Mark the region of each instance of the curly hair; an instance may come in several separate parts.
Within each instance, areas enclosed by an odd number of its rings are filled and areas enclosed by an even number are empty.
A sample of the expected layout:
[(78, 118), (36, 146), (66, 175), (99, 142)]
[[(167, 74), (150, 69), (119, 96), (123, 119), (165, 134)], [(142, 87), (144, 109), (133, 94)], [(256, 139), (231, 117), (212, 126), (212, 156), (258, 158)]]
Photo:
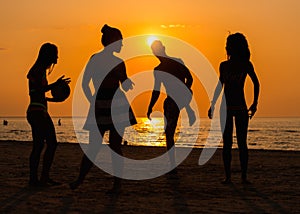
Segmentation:
[(233, 33), (235, 34), (231, 34), (227, 37), (226, 48), (228, 59), (233, 60), (242, 60), (249, 61), (250, 57), (250, 51), (248, 47), (248, 43), (244, 35), (240, 33)]

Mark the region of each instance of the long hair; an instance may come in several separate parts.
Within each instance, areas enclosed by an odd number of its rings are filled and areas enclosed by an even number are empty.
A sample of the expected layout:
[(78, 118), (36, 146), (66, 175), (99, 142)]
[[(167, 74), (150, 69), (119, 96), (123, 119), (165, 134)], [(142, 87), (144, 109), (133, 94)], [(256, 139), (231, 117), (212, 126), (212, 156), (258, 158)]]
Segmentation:
[(250, 51), (248, 45), (248, 43), (244, 35), (240, 33), (234, 33), (236, 34), (231, 34), (227, 37), (226, 48), (228, 59), (232, 60), (236, 60), (249, 61), (250, 59)]
[(34, 64), (29, 71), (27, 75), (27, 77), (32, 76), (30, 75), (35, 75), (35, 72), (39, 72), (41, 70), (45, 71), (52, 66), (56, 62), (57, 58), (58, 49), (56, 45), (49, 43), (44, 43), (41, 47), (37, 58)]
[(121, 39), (122, 39), (122, 35), (120, 30), (116, 28), (111, 27), (106, 24), (102, 27), (101, 31), (102, 35), (101, 41), (103, 45), (103, 46), (107, 46), (112, 43)]

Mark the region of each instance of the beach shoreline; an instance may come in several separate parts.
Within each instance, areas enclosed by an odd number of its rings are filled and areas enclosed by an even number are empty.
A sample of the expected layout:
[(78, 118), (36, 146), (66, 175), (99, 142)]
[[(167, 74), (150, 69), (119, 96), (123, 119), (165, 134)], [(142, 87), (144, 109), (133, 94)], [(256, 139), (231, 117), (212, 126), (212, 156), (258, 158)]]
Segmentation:
[[(63, 183), (59, 186), (33, 190), (28, 187), (28, 158), (31, 151), (31, 143), (18, 141), (0, 141), (1, 157), (1, 186), (0, 213), (81, 213), (86, 212), (95, 213), (221, 213), (225, 212), (230, 213), (234, 212), (243, 213), (293, 213), (300, 212), (299, 202), (300, 198), (300, 151), (258, 150), (249, 150), (249, 179), (253, 184), (244, 186), (240, 181), (240, 172), (238, 150), (233, 149), (232, 172), (233, 185), (224, 185), (220, 183), (223, 178), (222, 149), (218, 149), (211, 159), (201, 167), (198, 162), (202, 149), (193, 149), (189, 156), (178, 166), (178, 176), (171, 178), (167, 175), (163, 175), (157, 178), (140, 181), (124, 180), (121, 194), (117, 197), (111, 197), (105, 193), (112, 185), (113, 177), (95, 166), (87, 176), (85, 182), (76, 190), (70, 190), (68, 183), (74, 180), (78, 174), (81, 158), (83, 154), (79, 144), (71, 143), (59, 143), (51, 173), (52, 178)], [(142, 159), (149, 157), (155, 157), (165, 152), (165, 147), (122, 146), (124, 156)]]

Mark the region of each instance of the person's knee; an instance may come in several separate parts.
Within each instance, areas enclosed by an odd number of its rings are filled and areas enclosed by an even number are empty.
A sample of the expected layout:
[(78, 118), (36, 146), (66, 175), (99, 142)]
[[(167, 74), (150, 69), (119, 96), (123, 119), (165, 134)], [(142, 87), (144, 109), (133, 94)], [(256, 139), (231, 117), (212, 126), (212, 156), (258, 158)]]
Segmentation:
[(176, 127), (176, 126), (170, 124), (166, 126), (165, 131), (166, 136), (171, 137), (172, 136), (173, 137), (175, 133)]
[(167, 148), (171, 148), (175, 143), (174, 139), (174, 135), (170, 134), (167, 134), (166, 132), (166, 142)]
[(169, 140), (171, 141), (167, 141), (166, 144), (168, 150), (170, 150), (175, 144), (174, 140)]
[(48, 150), (52, 150), (55, 151), (58, 145), (57, 141), (55, 140), (51, 140), (53, 141), (48, 142), (50, 141), (47, 142), (47, 148)]
[(110, 143), (109, 145), (110, 149), (117, 153), (117, 154), (122, 155), (121, 144)]
[(224, 144), (223, 147), (223, 154), (230, 154), (231, 152), (232, 146), (229, 142), (228, 144)]
[(33, 143), (32, 152), (35, 153), (40, 153), (43, 149), (44, 145), (44, 141), (42, 140), (34, 140)]
[(238, 141), (238, 147), (240, 151), (247, 151), (248, 147), (247, 148), (247, 143), (245, 139), (241, 140), (241, 139), (236, 140)]
[(223, 148), (223, 153), (222, 151), (223, 155), (230, 155), (231, 153), (231, 148), (227, 147), (228, 148)]
[(30, 155), (30, 158), (39, 158), (42, 152), (42, 149), (44, 148), (33, 148)]

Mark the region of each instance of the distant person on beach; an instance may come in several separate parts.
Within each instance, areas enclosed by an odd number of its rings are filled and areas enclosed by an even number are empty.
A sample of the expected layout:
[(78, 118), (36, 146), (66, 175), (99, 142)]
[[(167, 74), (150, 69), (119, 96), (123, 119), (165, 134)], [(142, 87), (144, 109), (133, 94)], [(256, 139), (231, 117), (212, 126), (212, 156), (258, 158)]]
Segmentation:
[[(27, 110), (27, 119), (32, 128), (33, 147), (30, 156), (30, 173), (29, 184), (30, 186), (51, 185), (55, 185), (60, 184), (49, 177), (49, 173), (54, 157), (57, 145), (56, 135), (53, 122), (48, 112), (47, 102), (60, 102), (62, 101), (52, 97), (50, 98), (45, 96), (45, 93), (63, 82), (70, 84), (70, 78), (64, 78), (64, 76), (60, 77), (55, 83), (48, 84), (46, 71), (49, 75), (53, 70), (54, 66), (57, 62), (58, 56), (58, 49), (54, 44), (46, 43), (41, 46), (37, 59), (29, 71), (27, 75), (29, 83), (29, 89), (30, 103)], [(41, 153), (45, 144), (46, 142), (47, 146), (43, 159), (43, 166), (40, 181), (38, 178), (38, 169)]]
[[(151, 48), (154, 55), (159, 59), (160, 63), (157, 67), (154, 68), (154, 86), (149, 106), (148, 107), (147, 116), (150, 120), (152, 118), (150, 116), (153, 108), (159, 97), (162, 84), (166, 88), (167, 97), (164, 101), (164, 107), (165, 127), (166, 143), (170, 158), (171, 167), (175, 166), (175, 150), (169, 150), (175, 145), (174, 138), (175, 132), (181, 108), (186, 108), (187, 113), (189, 117), (189, 122), (191, 126), (196, 120), (195, 114), (193, 110), (189, 105), (192, 97), (192, 92), (191, 88), (193, 81), (192, 75), (181, 59), (168, 56), (166, 53), (165, 47), (161, 41), (157, 40), (152, 43)], [(184, 89), (179, 87), (181, 85), (173, 81), (166, 74), (178, 79), (188, 90), (186, 91), (189, 93), (184, 93)], [(172, 173), (176, 173), (176, 168), (170, 172)], [(178, 98), (178, 100), (174, 100), (174, 97)]]
[[(122, 170), (123, 164), (121, 159), (115, 157), (114, 152), (119, 155), (122, 156), (121, 144), (123, 139), (123, 135), (126, 127), (122, 120), (122, 115), (129, 115), (129, 126), (137, 123), (135, 116), (123, 91), (117, 96), (118, 102), (118, 115), (114, 115), (117, 119), (120, 115), (120, 120), (113, 121), (112, 110), (112, 101), (120, 85), (125, 92), (133, 88), (133, 82), (127, 77), (125, 64), (122, 59), (115, 56), (114, 52), (119, 53), (123, 45), (122, 42), (123, 37), (119, 29), (104, 25), (101, 30), (102, 34), (102, 38), (101, 41), (104, 49), (98, 53), (94, 54), (90, 59), (85, 69), (82, 82), (82, 87), (86, 97), (90, 103), (90, 107), (87, 119), (83, 128), (89, 131), (89, 145), (87, 151), (82, 158), (80, 170), (78, 178), (74, 182), (70, 183), (70, 188), (75, 189), (83, 182), (85, 177), (93, 165), (93, 162), (101, 146), (100, 139), (103, 139), (105, 132), (109, 130), (109, 145), (112, 150), (112, 163), (114, 170)], [(118, 193), (121, 188), (121, 179), (117, 177), (114, 177), (114, 181), (113, 188), (108, 192), (113, 193)], [(93, 95), (90, 85), (91, 81), (96, 92)], [(115, 126), (121, 129), (116, 130)], [(94, 129), (98, 126), (97, 130)]]
[[(228, 59), (220, 64), (220, 75), (219, 79), (220, 83), (216, 87), (209, 111), (207, 116), (211, 119), (213, 115), (215, 104), (224, 86), (225, 99), (222, 100), (221, 107), (221, 126), (223, 134), (223, 159), (225, 171), (225, 176), (224, 184), (231, 183), (231, 158), (232, 160), (231, 152), (233, 140), (233, 118), (235, 118), (236, 133), (238, 146), (241, 169), (241, 175), (242, 183), (250, 183), (247, 179), (248, 158), (247, 135), (249, 118), (251, 119), (254, 115), (257, 109), (259, 90), (259, 81), (254, 70), (254, 68), (250, 60), (250, 53), (247, 41), (244, 35), (240, 33), (233, 34), (230, 34), (227, 39), (226, 48)], [(254, 99), (252, 105), (248, 109), (246, 104), (244, 92), (244, 86), (247, 75), (250, 77), (254, 85)], [(226, 106), (226, 116), (222, 110), (223, 108), (224, 112)]]
[(8, 121), (7, 120), (3, 120), (3, 125), (7, 126), (8, 125)]

